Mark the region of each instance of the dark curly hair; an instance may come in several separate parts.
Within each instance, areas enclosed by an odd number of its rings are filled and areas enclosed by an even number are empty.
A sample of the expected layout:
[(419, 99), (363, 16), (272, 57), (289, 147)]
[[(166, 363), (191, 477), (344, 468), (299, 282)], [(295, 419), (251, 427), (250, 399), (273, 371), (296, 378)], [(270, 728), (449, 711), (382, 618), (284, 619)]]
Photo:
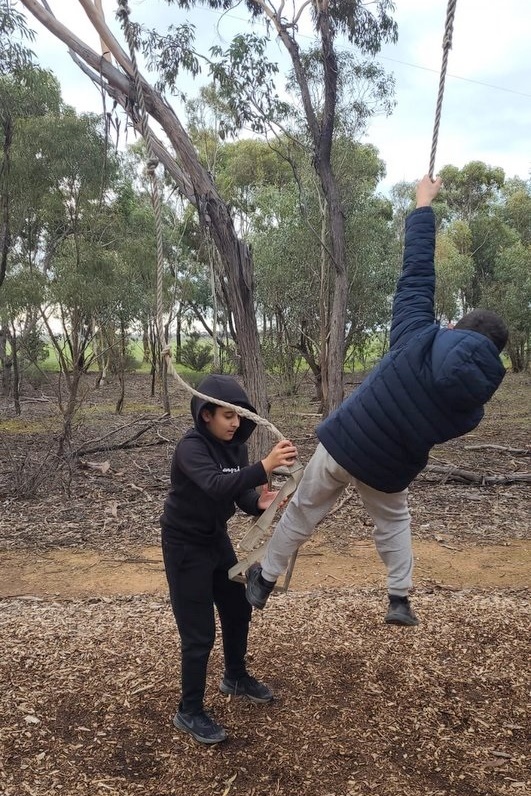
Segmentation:
[(476, 309), (465, 315), (456, 323), (454, 328), (464, 330), (468, 329), (482, 334), (490, 339), (495, 345), (500, 353), (504, 348), (508, 339), (508, 329), (502, 318), (492, 311), (484, 309)]

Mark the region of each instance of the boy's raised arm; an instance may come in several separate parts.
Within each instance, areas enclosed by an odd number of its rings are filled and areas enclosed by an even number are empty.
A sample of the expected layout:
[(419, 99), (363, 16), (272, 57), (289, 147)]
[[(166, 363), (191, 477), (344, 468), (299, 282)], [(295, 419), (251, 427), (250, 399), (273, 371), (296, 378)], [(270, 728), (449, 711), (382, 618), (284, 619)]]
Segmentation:
[(402, 273), (399, 279), (394, 299), (390, 340), (391, 347), (402, 344), (412, 335), (435, 321), (434, 308), (435, 276), (434, 266), (435, 244), (435, 218), (430, 205), (439, 192), (442, 183), (440, 177), (433, 181), (427, 174), (417, 185), (416, 198), (416, 210), (411, 213), (406, 220), (406, 230)]

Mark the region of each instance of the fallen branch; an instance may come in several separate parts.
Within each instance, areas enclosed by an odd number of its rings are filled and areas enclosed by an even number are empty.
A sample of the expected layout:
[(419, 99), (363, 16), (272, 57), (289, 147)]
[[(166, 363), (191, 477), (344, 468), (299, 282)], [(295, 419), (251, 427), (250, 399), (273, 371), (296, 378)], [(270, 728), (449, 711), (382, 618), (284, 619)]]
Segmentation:
[(527, 448), (515, 448), (494, 444), (484, 443), (486, 444), (465, 445), (465, 450), (474, 450), (491, 449), (506, 452), (510, 454), (527, 456), (531, 455), (531, 449)]
[(456, 481), (462, 483), (469, 483), (478, 485), (491, 485), (506, 484), (518, 482), (531, 483), (531, 473), (520, 473), (489, 475), (468, 470), (452, 465), (445, 466), (432, 464), (428, 464), (423, 472), (431, 472), (443, 475), (442, 483), (449, 481)]
[[(130, 445), (137, 439), (148, 431), (156, 427), (160, 422), (167, 421), (168, 417), (165, 413), (160, 418), (147, 422), (145, 426), (123, 443), (118, 443), (114, 445), (94, 446), (89, 448), (84, 445), (73, 451), (72, 456), (75, 458), (98, 452), (124, 449), (130, 447), (139, 447)], [(118, 428), (111, 431), (101, 437), (91, 441), (93, 443), (98, 443), (131, 426), (139, 422), (146, 422), (142, 419), (133, 421), (132, 423), (123, 425)], [(162, 438), (157, 444), (161, 444), (165, 440)]]
[[(165, 440), (160, 438), (154, 441), (146, 443), (135, 443), (133, 438), (127, 441), (110, 446), (106, 446), (96, 447), (82, 451), (82, 455), (103, 452), (107, 453), (112, 451), (132, 449), (138, 449), (156, 446), (159, 445), (166, 444)], [(78, 458), (78, 453), (73, 454), (74, 458)]]

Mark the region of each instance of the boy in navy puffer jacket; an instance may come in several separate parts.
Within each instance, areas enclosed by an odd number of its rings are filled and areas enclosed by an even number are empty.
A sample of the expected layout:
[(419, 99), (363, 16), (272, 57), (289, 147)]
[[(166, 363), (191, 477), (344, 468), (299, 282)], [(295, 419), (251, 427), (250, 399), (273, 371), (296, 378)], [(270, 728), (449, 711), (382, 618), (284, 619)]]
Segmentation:
[(435, 219), (431, 204), (442, 184), (426, 176), (417, 186), (417, 208), (407, 217), (403, 269), (394, 299), (389, 352), (362, 383), (316, 430), (320, 443), (306, 469), (295, 494), (276, 527), (262, 564), (255, 564), (247, 571), (247, 599), (255, 608), (263, 608), (278, 576), (285, 570), (290, 556), (305, 542), (348, 484), (354, 484), (374, 524), (375, 547), (386, 567), (389, 602), (385, 623), (411, 626), (419, 623), (407, 599), (412, 583), (413, 560), (407, 492), (408, 485), (426, 465), (431, 447), (474, 430), (484, 415), (483, 405), (492, 397), (506, 373), (499, 356), (507, 341), (507, 327), (495, 313), (478, 309), (463, 317), (452, 329), (441, 329), (434, 319), (435, 270)]
[[(268, 476), (274, 468), (292, 464), (298, 452), (289, 440), (279, 441), (262, 461), (249, 465), (246, 442), (255, 428), (254, 421), (239, 416), (234, 410), (211, 403), (194, 396), (191, 407), (194, 425), (177, 444), (171, 466), (171, 484), (161, 519), (163, 557), (172, 606), (181, 639), (181, 700), (173, 721), (177, 728), (190, 734), (201, 743), (214, 744), (226, 739), (226, 731), (203, 708), (208, 661), (215, 637), (215, 606), (220, 617), (225, 669), (219, 688), (223, 694), (246, 697), (257, 704), (272, 701), (273, 695), (269, 688), (248, 673), (245, 660), (251, 612), (243, 584), (229, 580), (228, 571), (237, 561), (227, 530), (227, 522), (239, 507), (248, 514), (260, 515), (278, 494), (267, 489)], [(229, 376), (211, 375), (202, 380), (198, 388), (203, 394), (255, 412), (239, 383)], [(261, 484), (263, 488), (259, 495), (255, 489)]]

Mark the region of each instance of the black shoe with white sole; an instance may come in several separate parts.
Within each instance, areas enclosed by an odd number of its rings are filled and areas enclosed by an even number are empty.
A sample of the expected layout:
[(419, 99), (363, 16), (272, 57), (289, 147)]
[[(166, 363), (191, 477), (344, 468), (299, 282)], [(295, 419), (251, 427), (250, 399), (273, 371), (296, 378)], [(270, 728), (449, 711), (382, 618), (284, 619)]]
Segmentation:
[(176, 728), (191, 735), (197, 741), (204, 744), (215, 744), (226, 740), (227, 734), (224, 728), (218, 724), (204, 711), (192, 714), (185, 713), (179, 710), (175, 715), (173, 719), (173, 723)]
[(224, 695), (243, 696), (255, 703), (265, 703), (270, 702), (273, 698), (273, 693), (266, 685), (260, 682), (255, 678), (249, 675), (236, 679), (232, 679), (224, 677), (220, 684), (219, 689)]

